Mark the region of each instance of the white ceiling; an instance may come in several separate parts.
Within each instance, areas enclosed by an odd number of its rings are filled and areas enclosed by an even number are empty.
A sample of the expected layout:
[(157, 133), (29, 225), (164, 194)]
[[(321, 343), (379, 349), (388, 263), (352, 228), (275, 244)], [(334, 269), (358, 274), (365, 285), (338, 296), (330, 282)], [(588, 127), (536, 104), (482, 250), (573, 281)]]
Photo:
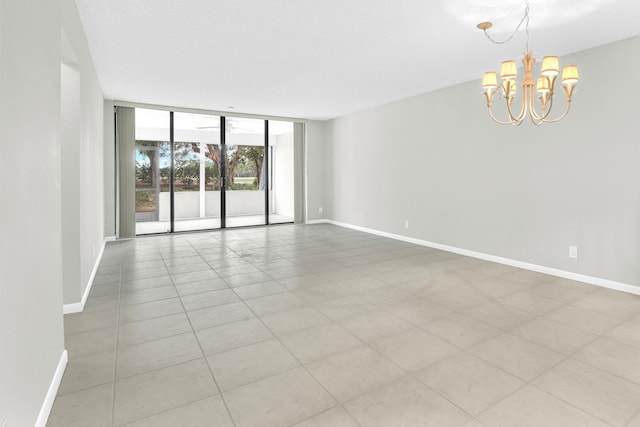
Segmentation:
[[(157, 0), (76, 0), (104, 95), (109, 99), (182, 107), (312, 119), (326, 119), (471, 80), (480, 78), (484, 71), (497, 68), (502, 60), (515, 58), (525, 50), (525, 34), (522, 29), (507, 45), (493, 45), (474, 24), (488, 19), (496, 25), (489, 32), (496, 38), (505, 38), (515, 29), (524, 12), (524, 0)], [(530, 0), (530, 46), (536, 56), (567, 54), (640, 34), (640, 0)]]

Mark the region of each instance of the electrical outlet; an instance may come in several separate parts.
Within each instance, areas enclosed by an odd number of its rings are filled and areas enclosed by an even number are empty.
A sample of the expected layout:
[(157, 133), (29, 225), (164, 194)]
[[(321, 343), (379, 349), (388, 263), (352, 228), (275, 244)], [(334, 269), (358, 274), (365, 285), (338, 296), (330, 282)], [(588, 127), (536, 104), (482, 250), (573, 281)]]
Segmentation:
[(569, 246), (569, 258), (576, 259), (578, 258), (578, 250), (577, 246)]
[(323, 213), (323, 207), (319, 207), (318, 209), (318, 213), (321, 214)]
[(409, 222), (410, 221), (406, 220), (404, 222), (404, 228), (407, 229), (409, 228)]

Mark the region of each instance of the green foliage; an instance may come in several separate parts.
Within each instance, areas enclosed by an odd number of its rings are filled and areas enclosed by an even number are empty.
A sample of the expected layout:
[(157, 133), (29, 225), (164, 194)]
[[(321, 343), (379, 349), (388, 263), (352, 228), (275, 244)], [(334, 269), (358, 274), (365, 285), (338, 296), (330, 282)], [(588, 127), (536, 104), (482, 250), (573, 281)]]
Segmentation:
[(137, 181), (151, 185), (153, 178), (153, 173), (152, 162), (154, 154), (154, 150), (145, 150), (144, 147), (148, 145), (137, 144), (137, 150), (141, 156), (136, 156), (136, 162), (135, 175)]
[(136, 161), (136, 180), (150, 185), (152, 184), (152, 174), (153, 172), (150, 164), (142, 161)]
[(152, 212), (156, 210), (155, 190), (138, 190), (135, 192), (136, 212)]
[[(233, 190), (235, 189), (258, 190), (260, 175), (264, 158), (264, 147), (258, 146), (230, 146), (227, 152), (227, 172), (229, 177), (229, 189)], [(249, 184), (246, 182), (235, 182), (238, 177), (254, 177), (254, 184)]]
[(161, 180), (161, 182), (166, 183), (169, 181), (170, 177), (170, 167), (167, 166), (167, 167), (160, 168), (159, 172)]
[(175, 176), (176, 180), (181, 182), (184, 185), (185, 189), (189, 189), (195, 183), (199, 185), (200, 164), (198, 160), (188, 159), (190, 160), (180, 159), (175, 162)]
[[(229, 190), (256, 190), (260, 188), (260, 182), (262, 166), (264, 159), (264, 146), (239, 146), (229, 145), (227, 149), (226, 164), (228, 178), (227, 183)], [(137, 154), (136, 159), (136, 180), (144, 186), (156, 186), (154, 172), (159, 174), (161, 191), (168, 191), (170, 184), (170, 166), (161, 166), (167, 163), (167, 159), (170, 155), (169, 144), (165, 142), (153, 141), (136, 141)], [(176, 142), (174, 156), (175, 191), (190, 191), (199, 189), (200, 179), (200, 144), (187, 142)], [(205, 147), (205, 170), (204, 177), (207, 190), (220, 190), (220, 150), (218, 145), (208, 143)], [(160, 165), (155, 165), (159, 158), (163, 159)]]
[(207, 188), (215, 191), (219, 191), (219, 176), (220, 176), (218, 164), (214, 162), (209, 159), (205, 163), (205, 183), (212, 186), (212, 188)]
[(256, 183), (254, 182), (253, 184), (239, 183), (235, 183), (227, 188), (230, 190), (257, 190), (258, 188)]

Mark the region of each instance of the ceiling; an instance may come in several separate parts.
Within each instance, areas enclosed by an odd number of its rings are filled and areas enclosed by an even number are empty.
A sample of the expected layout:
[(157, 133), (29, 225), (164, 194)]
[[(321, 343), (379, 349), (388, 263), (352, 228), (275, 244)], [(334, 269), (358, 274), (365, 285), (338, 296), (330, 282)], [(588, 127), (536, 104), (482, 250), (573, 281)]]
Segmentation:
[[(524, 51), (526, 38), (523, 26), (509, 43), (494, 45), (474, 25), (486, 19), (495, 23), (490, 32), (495, 39), (505, 39), (513, 32), (523, 16), (525, 0), (109, 0), (76, 0), (102, 89), (107, 99), (181, 107), (298, 118), (327, 119), (475, 79), (479, 82), (483, 71), (497, 68), (502, 60), (514, 59)], [(530, 46), (535, 56), (563, 55), (612, 42), (640, 34), (640, 0), (530, 0)]]

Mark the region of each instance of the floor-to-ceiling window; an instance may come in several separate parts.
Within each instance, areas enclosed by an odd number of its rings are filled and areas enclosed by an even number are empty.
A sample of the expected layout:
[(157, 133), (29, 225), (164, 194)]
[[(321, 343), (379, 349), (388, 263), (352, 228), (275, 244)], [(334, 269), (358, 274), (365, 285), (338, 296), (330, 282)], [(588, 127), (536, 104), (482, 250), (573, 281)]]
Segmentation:
[(266, 171), (269, 167), (265, 153), (265, 120), (246, 118), (226, 118), (226, 180), (225, 184), (226, 198), (226, 223), (227, 227), (266, 224), (265, 210), (266, 196), (268, 192)]
[(170, 113), (166, 111), (143, 109), (135, 109), (135, 206), (136, 234), (162, 233), (170, 231), (169, 213), (170, 181), (171, 158), (170, 133)]
[(175, 112), (173, 116), (174, 140), (174, 180), (173, 193), (174, 219), (174, 231), (188, 231), (204, 229), (221, 228), (220, 205), (220, 126), (221, 118), (217, 116)]
[(270, 200), (269, 221), (271, 224), (292, 222), (294, 218), (294, 127), (292, 122), (278, 121), (268, 121), (269, 134), (268, 143), (271, 169), (270, 167)]
[(249, 118), (227, 117), (135, 108), (135, 179), (136, 235), (294, 222), (294, 187), (293, 122)]

